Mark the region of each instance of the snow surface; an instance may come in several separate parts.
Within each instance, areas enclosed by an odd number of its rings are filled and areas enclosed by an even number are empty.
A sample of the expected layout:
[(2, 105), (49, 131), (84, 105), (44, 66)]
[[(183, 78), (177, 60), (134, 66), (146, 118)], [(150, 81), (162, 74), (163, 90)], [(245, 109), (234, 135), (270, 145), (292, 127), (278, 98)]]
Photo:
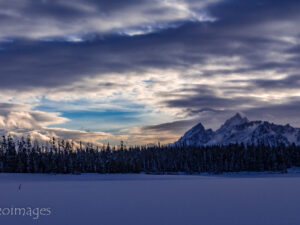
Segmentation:
[(35, 220), (30, 217), (12, 216), (0, 216), (0, 225), (30, 225), (34, 224), (51, 225), (255, 225), (296, 225), (300, 224), (299, 204), (300, 200), (300, 174), (298, 170), (290, 174), (268, 174), (264, 173), (258, 174), (229, 174), (220, 176), (178, 175), (152, 175), (140, 174), (122, 175), (118, 174), (114, 175), (87, 174), (81, 175), (51, 175), (29, 174), (0, 174), (0, 208), (15, 207), (51, 207), (52, 215)]

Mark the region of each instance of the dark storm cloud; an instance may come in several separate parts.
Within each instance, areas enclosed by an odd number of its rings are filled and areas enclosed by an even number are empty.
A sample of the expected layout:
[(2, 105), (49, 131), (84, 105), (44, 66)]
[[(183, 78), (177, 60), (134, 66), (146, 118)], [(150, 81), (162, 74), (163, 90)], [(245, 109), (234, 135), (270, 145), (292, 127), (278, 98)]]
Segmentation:
[(178, 7), (179, 1), (141, 0), (128, 0), (124, 1), (96, 0), (21, 0), (23, 1), (14, 0), (8, 1), (0, 0), (0, 24), (1, 30), (0, 37), (22, 37), (34, 39), (52, 37), (64, 37), (70, 35), (78, 35), (80, 36), (91, 33), (98, 33), (102, 34), (114, 32), (124, 32), (128, 29), (151, 27), (151, 29), (156, 25), (162, 26), (174, 22), (192, 20), (198, 15), (197, 10), (204, 7), (213, 0), (202, 1), (203, 4), (193, 4), (193, 9), (188, 1), (183, 1), (184, 7)]
[[(171, 108), (183, 108), (188, 109), (189, 113), (204, 112), (204, 111), (217, 112), (220, 110), (229, 106), (233, 108), (237, 106), (241, 106), (244, 104), (251, 104), (256, 103), (253, 98), (241, 97), (230, 98), (217, 95), (216, 91), (211, 86), (207, 85), (190, 85), (185, 88), (179, 89), (171, 93), (167, 92), (159, 94), (162, 96), (169, 97), (176, 97), (175, 99), (165, 100), (164, 104)], [(227, 89), (232, 90), (232, 87)], [(185, 92), (189, 93), (183, 94)]]
[[(297, 56), (300, 52), (300, 45), (299, 44), (287, 50), (287, 52), (291, 54), (296, 54)], [(300, 39), (300, 36), (298, 36), (298, 39)]]
[(267, 80), (263, 79), (257, 80), (252, 81), (251, 83), (256, 86), (267, 89), (299, 89), (300, 85), (300, 75), (296, 74), (297, 75), (292, 75), (282, 79), (272, 80)]
[[(274, 19), (289, 19), (297, 16), (296, 11), (300, 4), (295, 1), (259, 1), (255, 3), (251, 1), (226, 1), (210, 8), (211, 12), (220, 20), (213, 23), (186, 23), (179, 27), (165, 30), (157, 33), (133, 37), (123, 36), (107, 36), (100, 38), (95, 37), (83, 43), (69, 43), (61, 41), (46, 42), (25, 40), (20, 39), (11, 44), (2, 44), (2, 51), (0, 51), (0, 72), (2, 80), (0, 84), (1, 88), (12, 89), (16, 88), (23, 89), (34, 87), (49, 87), (63, 85), (78, 80), (87, 75), (91, 76), (109, 73), (142, 72), (149, 68), (171, 68), (175, 67), (185, 68), (197, 63), (205, 64), (209, 57), (225, 57), (238, 56), (242, 58), (249, 69), (243, 72), (248, 72), (252, 70), (276, 68), (282, 69), (290, 65), (268, 62), (268, 51), (284, 46), (284, 42), (275, 40), (266, 33), (262, 33), (258, 35), (253, 35), (253, 25)], [(84, 13), (74, 7), (62, 4), (58, 1), (26, 1), (25, 6), (20, 6), (21, 12), (27, 15), (34, 15), (43, 14), (55, 17), (70, 18), (75, 18)], [(107, 1), (89, 1), (95, 8), (107, 12), (117, 10), (121, 5)], [(129, 1), (124, 7), (136, 4), (136, 1)], [(243, 27), (249, 26), (249, 32)], [(1, 3), (3, 4), (8, 7), (10, 3)], [(80, 0), (74, 3), (82, 3)]]
[(180, 134), (187, 130), (190, 127), (194, 125), (198, 121), (193, 119), (194, 120), (183, 120), (177, 121), (155, 125), (148, 126), (142, 127), (142, 131), (147, 132), (160, 132), (160, 133), (164, 132), (168, 132), (179, 133)]
[[(240, 80), (230, 80), (231, 83), (242, 83), (247, 84), (246, 89), (249, 91), (254, 91), (259, 88), (261, 88), (267, 90), (280, 90), (287, 89), (285, 90), (294, 89), (299, 89), (300, 85), (300, 75), (298, 74), (294, 74), (281, 79), (271, 79), (273, 78), (267, 79), (260, 79)], [(230, 89), (234, 90), (234, 87)]]
[(189, 115), (192, 116), (198, 115), (202, 113), (216, 113), (223, 114), (227, 112), (224, 110), (218, 110), (210, 108), (200, 108), (202, 109), (193, 110), (189, 110)]
[(99, 16), (104, 15), (102, 16), (108, 15), (115, 12), (120, 12), (120, 9), (125, 10), (128, 8), (135, 6), (136, 7), (140, 5), (147, 4), (147, 1), (143, 0), (133, 0), (119, 1), (101, 0), (102, 1), (93, 0), (26, 0), (20, 1), (16, 0), (9, 1), (0, 1), (0, 7), (1, 9), (0, 14), (4, 20), (1, 20), (1, 25), (6, 26), (5, 22), (13, 24), (17, 21), (22, 22), (22, 19), (41, 19), (51, 21), (56, 21), (59, 23), (69, 22), (76, 23), (75, 21), (86, 20), (95, 15), (90, 12), (96, 12)]
[[(282, 0), (246, 0), (242, 1), (236, 0), (227, 0), (211, 6), (207, 9), (214, 15), (217, 15), (217, 18), (220, 18), (219, 23), (222, 26), (228, 24), (241, 28), (243, 31), (248, 29), (251, 33), (251, 27), (246, 27), (253, 24), (257, 25), (262, 22), (289, 21), (299, 16), (299, 10), (300, 6), (298, 1), (294, 0), (280, 1)], [(248, 25), (245, 27), (243, 26)]]
[(237, 106), (241, 106), (244, 104), (254, 103), (255, 101), (254, 99), (250, 98), (241, 97), (231, 98), (225, 98), (212, 95), (190, 95), (175, 100), (171, 100), (165, 101), (165, 102), (168, 107), (177, 108), (195, 108), (210, 107), (216, 109), (228, 108), (227, 107), (233, 108)]
[[(195, 24), (188, 24), (179, 28), (145, 36), (129, 37), (108, 37), (104, 40), (95, 39), (83, 43), (49, 42), (25, 41), (19, 40), (12, 44), (5, 44), (0, 52), (0, 73), (2, 78), (1, 87), (6, 88), (46, 87), (64, 85), (87, 76), (99, 75), (107, 73), (142, 72), (150, 68), (183, 68), (197, 63), (201, 63), (205, 64), (206, 57), (217, 56), (225, 56), (235, 54), (233, 49), (226, 45), (226, 40), (213, 40), (210, 35), (198, 33), (189, 34), (203, 25)], [(188, 35), (178, 35), (177, 32)], [(260, 46), (259, 41), (255, 44)]]
[(263, 107), (259, 107), (250, 109), (243, 111), (247, 116), (252, 119), (263, 120), (268, 120), (276, 123), (283, 124), (291, 123), (293, 126), (300, 127), (300, 121), (299, 117), (300, 107), (300, 102), (299, 98), (294, 98), (296, 99), (289, 99), (291, 100), (284, 103), (279, 103), (269, 104)]

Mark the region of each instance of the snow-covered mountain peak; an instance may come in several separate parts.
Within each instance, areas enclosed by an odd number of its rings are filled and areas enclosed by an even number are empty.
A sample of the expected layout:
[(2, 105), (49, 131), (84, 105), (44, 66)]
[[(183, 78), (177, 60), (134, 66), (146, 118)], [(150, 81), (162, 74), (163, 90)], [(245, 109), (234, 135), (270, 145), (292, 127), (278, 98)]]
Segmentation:
[(197, 131), (200, 132), (198, 131), (204, 132), (205, 130), (204, 126), (200, 123), (199, 123), (190, 130), (192, 131)]
[(249, 122), (249, 120), (245, 117), (243, 117), (238, 113), (236, 114), (232, 117), (227, 120), (223, 125), (222, 127), (230, 127), (238, 125)]
[(197, 143), (205, 144), (206, 143), (210, 140), (214, 132), (211, 129), (205, 130), (204, 126), (200, 123), (198, 123), (198, 124), (185, 133), (184, 136), (186, 139), (184, 142), (184, 144), (190, 145), (194, 145)]
[(262, 143), (269, 145), (275, 146), (281, 144), (289, 145), (295, 143), (296, 145), (300, 145), (300, 128), (295, 128), (289, 125), (278, 125), (271, 123), (267, 121), (250, 121), (245, 117), (243, 117), (238, 113), (229, 119), (217, 130), (215, 132), (210, 129), (206, 130), (201, 123), (198, 124), (184, 134), (175, 144), (176, 145), (204, 146), (211, 145), (227, 145), (233, 143), (239, 143), (252, 144), (256, 145)]

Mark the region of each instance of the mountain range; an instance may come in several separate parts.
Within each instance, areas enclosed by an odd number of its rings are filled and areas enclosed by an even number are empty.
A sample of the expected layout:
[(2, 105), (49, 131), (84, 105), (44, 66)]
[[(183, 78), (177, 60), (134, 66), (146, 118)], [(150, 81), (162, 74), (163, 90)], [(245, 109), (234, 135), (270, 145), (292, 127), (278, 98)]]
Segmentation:
[(252, 144), (255, 145), (262, 143), (266, 145), (275, 146), (280, 144), (289, 145), (293, 144), (300, 145), (300, 128), (295, 128), (289, 125), (279, 125), (265, 121), (250, 121), (245, 117), (243, 117), (238, 113), (232, 117), (225, 122), (220, 128), (215, 131), (211, 129), (205, 129), (201, 122), (186, 132), (178, 141), (174, 143), (175, 145), (198, 146), (225, 145), (236, 143)]

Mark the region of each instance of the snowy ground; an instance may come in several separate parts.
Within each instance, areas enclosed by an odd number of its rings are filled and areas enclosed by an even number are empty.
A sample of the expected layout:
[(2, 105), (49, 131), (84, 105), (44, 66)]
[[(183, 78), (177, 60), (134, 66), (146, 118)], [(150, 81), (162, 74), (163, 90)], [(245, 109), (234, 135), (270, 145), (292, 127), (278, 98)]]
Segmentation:
[(102, 175), (96, 174), (74, 175), (47, 175), (25, 174), (0, 174), (0, 208), (22, 207), (41, 208), (51, 208), (51, 216), (41, 216), (37, 221), (29, 216), (0, 216), (0, 225), (29, 225), (33, 224), (52, 225), (300, 225), (300, 173), (291, 174), (240, 174), (221, 176), (164, 175)]

